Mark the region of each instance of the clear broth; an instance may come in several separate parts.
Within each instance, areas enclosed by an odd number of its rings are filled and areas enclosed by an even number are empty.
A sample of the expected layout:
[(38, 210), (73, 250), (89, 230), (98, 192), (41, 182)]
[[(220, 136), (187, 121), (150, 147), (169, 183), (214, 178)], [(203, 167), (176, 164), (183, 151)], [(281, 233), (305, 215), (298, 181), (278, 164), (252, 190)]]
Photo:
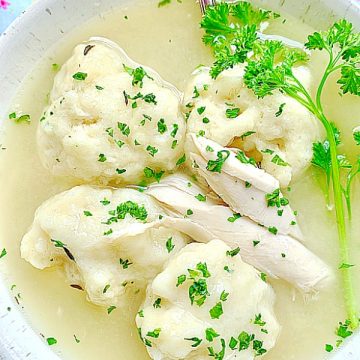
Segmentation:
[[(130, 7), (122, 7), (80, 26), (56, 45), (38, 65), (24, 83), (9, 112), (22, 111), (31, 115), (32, 121), (30, 125), (13, 123), (6, 119), (5, 133), (0, 152), (0, 239), (2, 246), (6, 247), (8, 254), (2, 261), (2, 269), (7, 273), (9, 285), (17, 284), (12, 291), (14, 295), (21, 294), (20, 303), (24, 308), (24, 312), (36, 331), (47, 337), (55, 337), (59, 343), (52, 348), (64, 359), (83, 359), (94, 360), (99, 358), (136, 360), (149, 359), (144, 347), (139, 340), (134, 322), (134, 316), (142, 299), (140, 294), (130, 296), (128, 308), (123, 311), (117, 310), (108, 315), (106, 309), (95, 306), (86, 301), (84, 293), (68, 286), (60, 269), (55, 268), (39, 271), (20, 258), (19, 245), (22, 237), (32, 222), (35, 210), (43, 201), (55, 194), (76, 185), (72, 180), (55, 178), (42, 167), (37, 154), (35, 133), (38, 120), (41, 116), (54, 75), (51, 64), (55, 63), (62, 64), (70, 56), (74, 45), (93, 36), (105, 36), (119, 43), (133, 59), (154, 68), (166, 79), (182, 89), (188, 77), (198, 64), (211, 64), (211, 53), (201, 44), (200, 17), (197, 3), (185, 0), (181, 5), (177, 2), (159, 9), (156, 1), (140, 1), (134, 1)], [(276, 313), (283, 330), (275, 348), (263, 358), (267, 360), (321, 360), (328, 356), (324, 349), (326, 343), (335, 343), (334, 331), (338, 322), (345, 319), (345, 314), (341, 287), (339, 281), (313, 299), (308, 299), (281, 281), (271, 281), (277, 294)], [(299, 213), (299, 221), (306, 237), (308, 247), (336, 269), (339, 261), (336, 226), (333, 212), (327, 211), (322, 193), (319, 186), (317, 172), (312, 167), (293, 184), (288, 196)], [(326, 110), (346, 135), (343, 150), (352, 155), (356, 149), (351, 144), (351, 129), (357, 125), (354, 115), (360, 112), (360, 104), (351, 96), (339, 97), (335, 82), (328, 89), (325, 96)], [(287, 22), (283, 25), (272, 25), (268, 30), (303, 42), (312, 29), (287, 15)], [(351, 247), (353, 260), (360, 258), (360, 223), (354, 222), (353, 234)], [(324, 58), (314, 57), (311, 64), (315, 79), (324, 65)], [(354, 267), (354, 284), (360, 284), (360, 269)], [(360, 217), (360, 205), (354, 201), (354, 220)], [(359, 188), (353, 193), (354, 199), (360, 199)]]

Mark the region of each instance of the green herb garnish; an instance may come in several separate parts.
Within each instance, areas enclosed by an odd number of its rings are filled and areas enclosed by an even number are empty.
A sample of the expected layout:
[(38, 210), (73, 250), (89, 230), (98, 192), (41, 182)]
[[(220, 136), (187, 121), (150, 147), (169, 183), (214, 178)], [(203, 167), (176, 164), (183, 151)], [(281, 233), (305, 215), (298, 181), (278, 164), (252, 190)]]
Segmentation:
[(82, 72), (78, 72), (76, 73), (72, 76), (73, 78), (74, 79), (79, 81), (83, 81), (86, 80), (86, 79), (88, 75), (87, 73)]

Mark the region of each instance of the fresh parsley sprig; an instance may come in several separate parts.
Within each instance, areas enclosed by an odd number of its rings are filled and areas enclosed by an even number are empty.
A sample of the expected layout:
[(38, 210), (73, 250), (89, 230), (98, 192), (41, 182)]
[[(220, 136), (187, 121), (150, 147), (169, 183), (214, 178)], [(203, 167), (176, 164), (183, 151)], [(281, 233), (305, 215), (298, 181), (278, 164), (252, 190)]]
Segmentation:
[[(314, 97), (297, 76), (296, 66), (308, 60), (308, 54), (301, 49), (289, 48), (280, 41), (274, 40), (261, 40), (258, 35), (261, 23), (277, 15), (265, 10), (257, 9), (246, 2), (221, 3), (207, 9), (201, 24), (205, 32), (203, 39), (204, 43), (212, 47), (215, 58), (215, 62), (211, 70), (211, 75), (214, 79), (223, 71), (241, 63), (246, 63), (244, 78), (245, 85), (250, 89), (260, 98), (273, 94), (278, 91), (293, 98), (313, 113), (323, 126), (326, 132), (326, 141), (314, 144), (314, 153), (313, 164), (323, 170), (326, 176), (327, 192), (327, 201), (329, 197), (330, 186), (335, 207), (341, 258), (341, 263), (350, 264), (345, 202), (351, 219), (351, 186), (356, 175), (360, 173), (360, 157), (356, 164), (351, 164), (344, 155), (338, 153), (338, 147), (340, 140), (340, 133), (326, 115), (323, 108), (322, 95), (330, 75), (339, 74), (338, 83), (343, 94), (349, 93), (358, 96), (360, 95), (360, 35), (347, 20), (343, 19), (338, 21), (330, 27), (328, 31), (316, 32), (309, 36), (304, 48), (310, 51), (324, 51), (328, 53), (328, 62)], [(348, 316), (351, 326), (355, 329), (359, 324), (351, 275), (349, 268), (342, 268), (344, 294)], [(360, 134), (354, 133), (354, 139), (358, 144), (360, 140)]]

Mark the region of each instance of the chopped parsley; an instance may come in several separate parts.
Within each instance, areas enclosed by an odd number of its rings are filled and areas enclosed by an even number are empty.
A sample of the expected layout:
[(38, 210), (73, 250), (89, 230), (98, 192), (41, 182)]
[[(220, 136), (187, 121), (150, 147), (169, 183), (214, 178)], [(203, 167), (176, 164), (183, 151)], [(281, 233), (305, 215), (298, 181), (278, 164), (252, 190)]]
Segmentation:
[(254, 166), (256, 166), (256, 162), (255, 159), (251, 158), (252, 157), (247, 157), (245, 153), (241, 150), (238, 150), (237, 154), (236, 155), (236, 159), (238, 159), (241, 163), (246, 164), (250, 164)]
[(215, 160), (210, 160), (208, 161), (206, 169), (209, 171), (214, 172), (221, 173), (222, 168), (226, 160), (228, 159), (230, 155), (230, 151), (226, 150), (222, 150), (217, 153), (217, 159)]
[(31, 118), (29, 114), (22, 115), (18, 117), (17, 116), (15, 112), (9, 114), (9, 119), (15, 121), (15, 123), (26, 123), (30, 124), (31, 120)]
[(256, 315), (255, 316), (254, 324), (256, 325), (260, 325), (258, 326), (262, 327), (266, 325), (266, 322), (262, 320), (262, 314), (260, 313)]
[(101, 203), (101, 204), (105, 206), (110, 204), (111, 202), (106, 198), (105, 198), (99, 202)]
[(143, 118), (140, 123), (141, 126), (144, 126), (146, 122), (147, 121), (151, 122), (152, 121), (152, 117), (145, 114), (143, 114)]
[(77, 344), (81, 342), (80, 341), (75, 334), (73, 336), (75, 341)]
[(7, 251), (4, 247), (0, 254), (0, 259), (6, 256), (7, 255)]
[(195, 196), (196, 199), (201, 202), (205, 202), (206, 200), (206, 196), (202, 194), (199, 193), (199, 194)]
[(205, 330), (205, 334), (207, 341), (211, 342), (215, 339), (214, 338), (221, 336), (212, 328), (208, 328)]
[(86, 210), (83, 212), (85, 216), (90, 217), (88, 216), (93, 216), (93, 214), (89, 211)]
[(179, 127), (179, 125), (177, 124), (173, 124), (173, 129), (170, 135), (171, 135), (171, 137), (175, 138), (175, 137), (177, 134)]
[(111, 137), (115, 136), (114, 135), (114, 129), (110, 127), (105, 130), (107, 134)]
[(51, 337), (50, 337), (46, 339), (48, 345), (51, 346), (55, 345), (57, 344), (57, 340), (55, 338)]
[(176, 287), (180, 286), (181, 285), (185, 282), (187, 278), (186, 275), (183, 274), (183, 275), (178, 276), (177, 281)]
[(240, 248), (238, 247), (233, 250), (230, 250), (226, 252), (226, 255), (232, 257), (233, 257), (239, 254), (240, 252)]
[(107, 159), (105, 155), (101, 153), (100, 155), (99, 153), (98, 160), (100, 162), (106, 162)]
[(107, 313), (110, 314), (116, 309), (116, 306), (109, 306), (111, 307), (107, 308)]
[(240, 136), (240, 139), (243, 140), (247, 137), (248, 137), (256, 133), (255, 131), (248, 131), (246, 132)]
[[(206, 279), (211, 276), (210, 272), (208, 271), (206, 263), (201, 263), (201, 262), (197, 264), (196, 269), (188, 269), (189, 276), (188, 279), (192, 281), (192, 283), (189, 288), (188, 292), (191, 304), (192, 306), (195, 302), (199, 306), (203, 305), (207, 297), (210, 295), (207, 288), (207, 284)], [(186, 275), (181, 275), (185, 276), (185, 280), (183, 277), (180, 279), (183, 283), (186, 279)], [(179, 283), (179, 276), (178, 281), (179, 285)]]
[(220, 296), (220, 300), (224, 302), (225, 300), (226, 302), (229, 295), (229, 293), (224, 290), (223, 290)]
[(197, 98), (201, 95), (200, 94), (196, 86), (195, 85), (193, 92), (193, 99)]
[(201, 115), (205, 112), (206, 108), (207, 107), (204, 106), (197, 108), (197, 111), (199, 115)]
[(356, 265), (346, 263), (342, 263), (339, 267), (339, 269), (348, 269), (355, 266)]
[(213, 347), (208, 347), (208, 351), (209, 357), (214, 357), (215, 360), (223, 360), (225, 355), (226, 344), (224, 339), (221, 339), (221, 351), (217, 352), (219, 353), (215, 352), (215, 351)]
[(220, 302), (219, 302), (214, 305), (209, 311), (210, 315), (212, 319), (219, 319), (220, 317), (224, 312), (222, 307), (222, 303)]
[(356, 131), (353, 133), (353, 137), (356, 143), (356, 145), (360, 145), (360, 130), (358, 131)]
[(242, 217), (242, 215), (238, 213), (234, 213), (233, 216), (228, 218), (227, 221), (228, 221), (232, 223), (234, 223), (234, 222)]
[(143, 67), (138, 67), (134, 69), (129, 67), (124, 64), (123, 65), (124, 69), (129, 75), (133, 77), (132, 84), (134, 86), (139, 85), (140, 88), (144, 87), (143, 86), (143, 81), (145, 77), (151, 80), (155, 80), (151, 77), (150, 77), (144, 69)]
[(235, 350), (237, 346), (238, 342), (234, 337), (231, 337), (229, 342), (229, 346), (231, 350)]
[(117, 125), (120, 131), (124, 136), (128, 137), (130, 134), (130, 128), (126, 123), (122, 123), (118, 122)]
[(169, 253), (174, 250), (175, 246), (173, 243), (172, 237), (170, 237), (166, 242), (166, 248), (168, 252)]
[(58, 240), (51, 239), (51, 242), (53, 242), (55, 247), (58, 248), (65, 248), (66, 246), (64, 243)]
[(283, 160), (280, 156), (276, 154), (272, 159), (271, 162), (279, 166), (284, 166), (282, 167), (289, 166), (289, 164)]
[(88, 75), (87, 73), (82, 72), (78, 72), (76, 73), (72, 76), (73, 78), (74, 79), (79, 81), (83, 81), (86, 80), (86, 79)]
[(167, 130), (167, 124), (166, 126), (165, 121), (164, 119), (160, 119), (157, 124), (158, 128), (158, 132), (161, 134), (164, 134)]
[(230, 119), (232, 119), (237, 118), (240, 114), (241, 112), (239, 108), (234, 108), (230, 109), (227, 109), (226, 112), (226, 117)]
[(184, 164), (186, 160), (186, 156), (185, 153), (182, 157), (177, 160), (176, 165), (177, 166), (179, 166), (183, 164), (183, 162)]
[(278, 117), (282, 115), (284, 108), (286, 104), (287, 103), (282, 103), (279, 107), (279, 109), (275, 114), (276, 117)]
[(255, 352), (255, 356), (260, 356), (266, 353), (267, 351), (267, 350), (263, 348), (263, 341), (253, 339), (253, 349)]
[(108, 236), (112, 234), (113, 232), (114, 231), (110, 228), (109, 230), (104, 232), (103, 234), (104, 236)]
[(153, 178), (159, 183), (161, 179), (165, 172), (166, 171), (161, 171), (157, 172), (154, 170), (148, 167), (146, 167), (145, 169), (144, 167), (144, 172), (145, 176), (147, 179), (151, 179)]
[(157, 309), (157, 308), (161, 308), (161, 303), (162, 299), (161, 298), (157, 298), (153, 304), (153, 307)]
[(278, 229), (276, 227), (272, 226), (268, 228), (268, 231), (273, 234), (276, 235), (278, 233)]
[(159, 337), (161, 330), (160, 328), (157, 328), (152, 331), (149, 331), (146, 336), (154, 338), (159, 338)]
[(279, 188), (270, 193), (266, 194), (265, 197), (267, 204), (268, 207), (275, 207), (279, 208), (282, 206), (286, 206), (289, 204), (289, 200), (286, 198), (281, 196), (281, 193)]
[(229, 273), (233, 273), (233, 270), (230, 269), (229, 266), (226, 265), (224, 268), (225, 271)]
[(60, 65), (56, 63), (53, 63), (51, 67), (52, 67), (52, 69), (54, 72), (58, 72), (60, 68)]
[(133, 264), (133, 263), (128, 260), (129, 259), (124, 259), (120, 258), (119, 261), (119, 262), (123, 269), (128, 269), (129, 266)]
[(245, 350), (249, 348), (251, 343), (254, 339), (254, 335), (250, 335), (250, 334), (244, 331), (240, 333), (239, 337), (238, 335), (239, 347), (239, 351)]
[(150, 145), (148, 145), (146, 149), (148, 152), (150, 156), (154, 157), (156, 153), (158, 153), (159, 150), (156, 148)]
[(264, 149), (266, 150), (261, 150), (262, 153), (271, 155), (274, 154), (274, 151), (270, 149)]
[(326, 344), (325, 347), (325, 351), (328, 352), (332, 352), (334, 348), (331, 344)]
[(191, 341), (194, 343), (190, 346), (194, 348), (199, 346), (201, 343), (202, 341), (203, 340), (196, 337), (192, 337), (194, 338), (184, 338), (184, 340)]

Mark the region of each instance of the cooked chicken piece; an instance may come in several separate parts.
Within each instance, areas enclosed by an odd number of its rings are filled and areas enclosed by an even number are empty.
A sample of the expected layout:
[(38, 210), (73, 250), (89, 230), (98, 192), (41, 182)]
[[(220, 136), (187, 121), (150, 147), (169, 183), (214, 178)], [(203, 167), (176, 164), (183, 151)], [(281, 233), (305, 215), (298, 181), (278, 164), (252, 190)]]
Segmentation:
[(249, 360), (260, 358), (272, 348), (275, 344), (280, 328), (273, 311), (275, 296), (271, 287), (261, 279), (260, 274), (252, 267), (244, 263), (238, 253), (233, 251), (221, 240), (214, 240), (206, 244), (190, 244), (184, 248), (168, 262), (164, 269), (153, 281), (148, 288), (146, 300), (136, 319), (139, 332), (151, 358), (157, 360), (204, 360), (217, 353), (223, 354), (222, 360), (232, 359)]
[(70, 284), (80, 286), (85, 290), (90, 301), (99, 305), (121, 307), (127, 292), (145, 288), (148, 282), (162, 270), (162, 266), (172, 255), (177, 253), (189, 240), (186, 236), (173, 229), (163, 227), (157, 222), (164, 212), (151, 197), (131, 189), (121, 189), (99, 188), (83, 185), (59, 194), (43, 203), (36, 212), (32, 227), (24, 237), (21, 244), (21, 256), (39, 269), (58, 265), (63, 266)]
[(180, 109), (181, 93), (173, 86), (162, 79), (157, 72), (132, 61), (118, 45), (106, 39), (93, 38), (75, 48), (72, 56), (63, 66), (55, 78), (54, 85), (50, 95), (50, 105), (46, 110), (39, 124), (37, 137), (39, 154), (44, 166), (54, 174), (74, 177), (87, 182), (107, 184), (139, 183), (148, 174), (174, 170), (178, 161), (184, 155), (184, 137), (186, 126)]
[(193, 134), (189, 134), (189, 138), (197, 152), (188, 154), (194, 164), (195, 169), (202, 176), (213, 190), (236, 212), (247, 216), (256, 222), (272, 230), (273, 232), (285, 235), (290, 235), (298, 239), (303, 239), (302, 234), (288, 200), (282, 195), (279, 182), (275, 178), (256, 166), (256, 164), (251, 162), (240, 149), (236, 153), (228, 149), (224, 148), (215, 142), (202, 137), (197, 137)]
[(328, 266), (299, 242), (289, 235), (273, 234), (266, 228), (239, 214), (233, 212), (219, 200), (214, 199), (212, 194), (201, 188), (184, 176), (174, 175), (165, 179), (159, 184), (154, 184), (147, 190), (147, 194), (153, 196), (166, 211), (168, 216), (163, 218), (163, 223), (180, 231), (187, 234), (195, 240), (201, 242), (208, 242), (215, 238), (222, 240), (233, 249), (239, 247), (241, 256), (244, 261), (272, 277), (283, 279), (305, 292), (314, 292), (324, 287), (332, 276), (331, 272)]
[[(189, 82), (184, 95), (183, 110), (188, 118), (188, 132), (207, 137), (223, 146), (235, 147), (241, 149), (261, 163), (261, 167), (278, 179), (282, 187), (287, 186), (293, 177), (298, 177), (310, 163), (312, 158), (312, 145), (319, 137), (320, 133), (318, 122), (310, 112), (295, 100), (285, 94), (277, 93), (260, 100), (245, 86), (243, 77), (245, 65), (241, 64), (224, 71), (215, 79), (211, 78), (208, 67), (197, 68)], [(309, 89), (311, 83), (311, 73), (307, 67), (301, 66), (294, 70), (298, 76)]]

